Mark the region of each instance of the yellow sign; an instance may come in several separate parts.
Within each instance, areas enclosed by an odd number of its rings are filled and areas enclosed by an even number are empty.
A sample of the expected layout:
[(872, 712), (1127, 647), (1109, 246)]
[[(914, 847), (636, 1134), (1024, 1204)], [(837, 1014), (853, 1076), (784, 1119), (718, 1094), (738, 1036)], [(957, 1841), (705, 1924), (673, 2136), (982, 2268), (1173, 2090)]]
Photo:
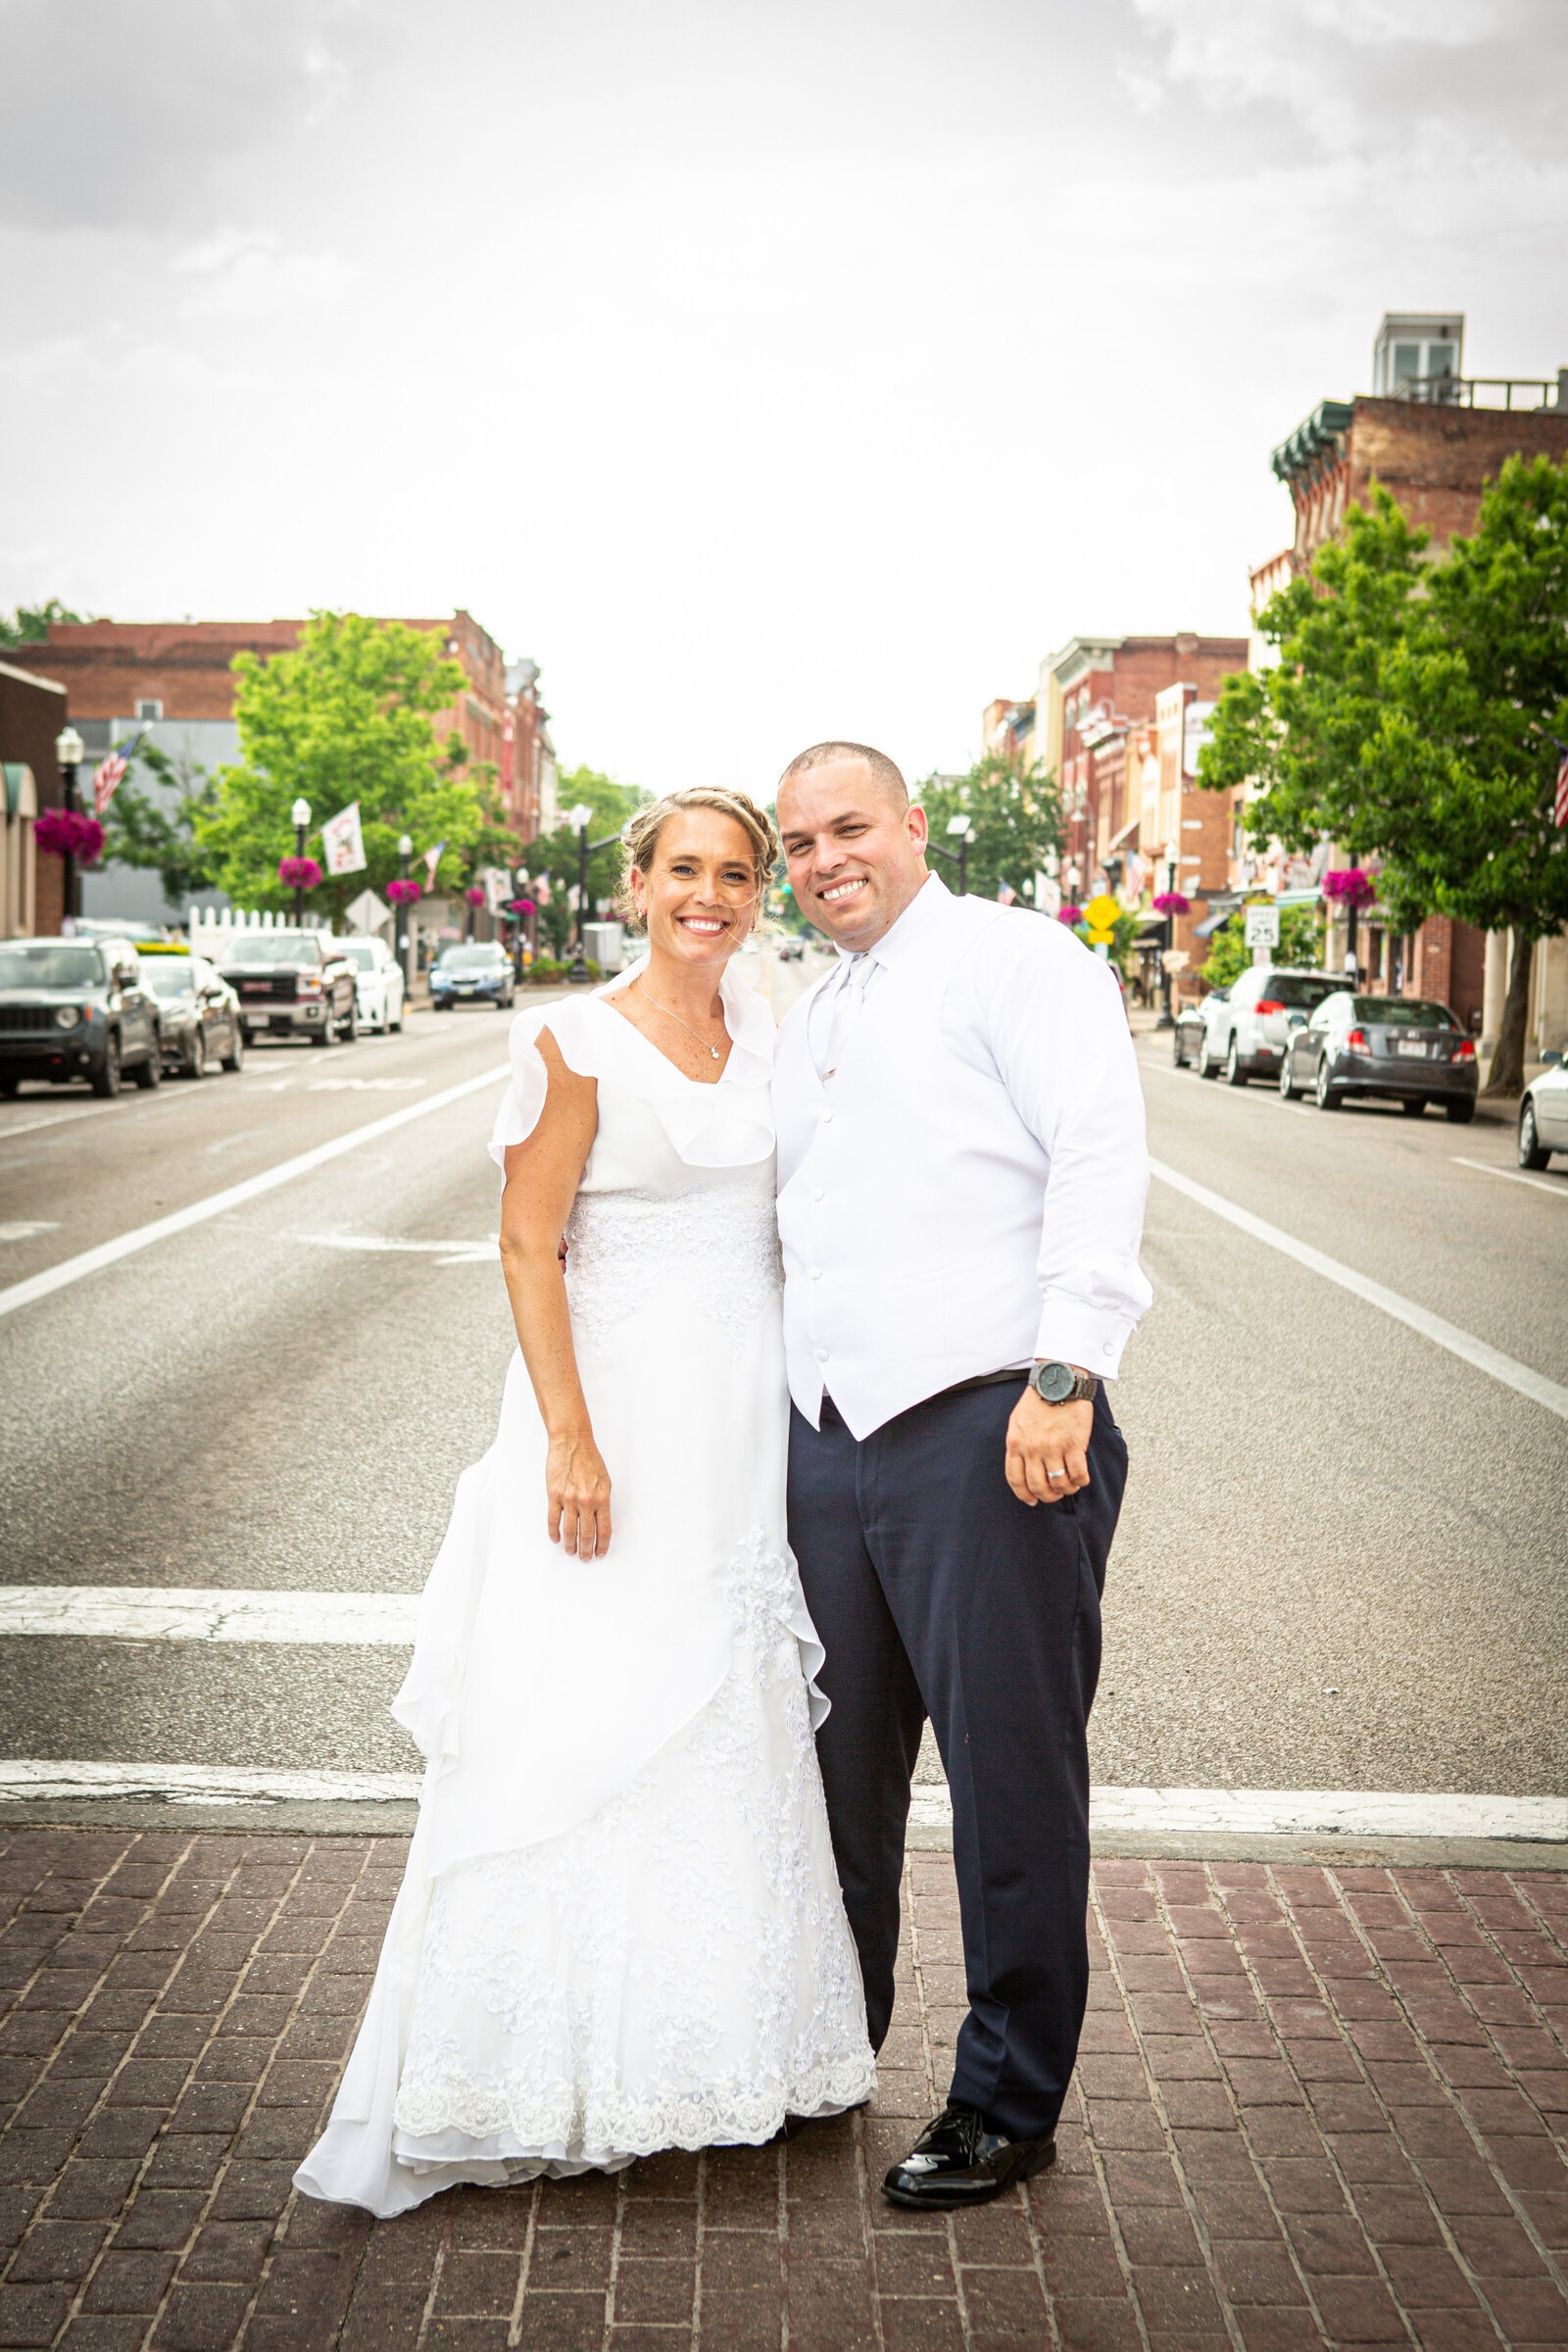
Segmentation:
[(1102, 893), (1088, 902), (1083, 911), (1092, 939), (1096, 933), (1109, 935), (1121, 910), (1116, 901)]
[(1086, 933), (1088, 944), (1095, 947), (1107, 946), (1114, 943), (1114, 930), (1089, 928)]

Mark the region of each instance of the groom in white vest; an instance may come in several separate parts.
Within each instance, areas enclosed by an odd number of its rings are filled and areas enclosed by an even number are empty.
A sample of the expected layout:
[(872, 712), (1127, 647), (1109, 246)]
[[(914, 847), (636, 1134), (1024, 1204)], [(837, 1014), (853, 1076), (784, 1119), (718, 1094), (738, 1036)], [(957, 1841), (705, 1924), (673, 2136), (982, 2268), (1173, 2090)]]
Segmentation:
[(891, 2022), (905, 1836), (922, 1723), (930, 1716), (951, 1789), (968, 1997), (948, 2103), (883, 2183), (895, 2204), (942, 2210), (981, 2203), (1051, 2163), (1086, 2003), (1089, 1840), (1087, 1725), (1101, 1659), (1101, 1595), (1127, 1458), (1103, 1390), (1151, 1295), (1137, 1262), (1147, 1179), (1142, 1098), (1120, 994), (1108, 969), (1054, 919), (948, 891), (925, 866), (926, 822), (893, 761), (867, 746), (832, 741), (803, 752), (780, 779), (777, 807), (791, 885), (802, 911), (838, 949), (836, 967), (792, 1009), (779, 1034), (774, 1078), (792, 1428), (788, 1530), (828, 1662), (820, 1679), (832, 1705), (817, 1740), (839, 1874), (862, 1967), (873, 2048)]

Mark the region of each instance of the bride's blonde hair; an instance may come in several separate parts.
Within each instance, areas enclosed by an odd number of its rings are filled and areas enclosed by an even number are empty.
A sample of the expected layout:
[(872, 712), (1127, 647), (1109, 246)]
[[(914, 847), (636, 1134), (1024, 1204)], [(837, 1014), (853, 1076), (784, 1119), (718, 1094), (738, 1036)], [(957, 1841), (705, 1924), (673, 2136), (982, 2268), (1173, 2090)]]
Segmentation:
[(694, 787), (677, 790), (637, 809), (622, 831), (622, 874), (617, 909), (628, 924), (640, 925), (630, 885), (631, 869), (648, 873), (663, 829), (672, 816), (691, 808), (710, 808), (731, 817), (743, 830), (750, 845), (759, 909), (780, 853), (780, 837), (770, 816), (745, 794), (723, 787)]

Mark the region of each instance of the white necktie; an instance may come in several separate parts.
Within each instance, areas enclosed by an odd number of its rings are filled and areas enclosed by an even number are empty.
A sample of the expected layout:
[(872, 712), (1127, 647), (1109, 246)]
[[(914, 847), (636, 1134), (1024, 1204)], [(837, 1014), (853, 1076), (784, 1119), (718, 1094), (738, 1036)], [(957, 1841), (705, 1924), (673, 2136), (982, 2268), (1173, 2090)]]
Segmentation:
[(823, 1081), (831, 1079), (842, 1062), (863, 1007), (865, 991), (875, 965), (874, 958), (867, 953), (845, 958), (846, 966), (827, 1009), (826, 1031), (818, 1066)]

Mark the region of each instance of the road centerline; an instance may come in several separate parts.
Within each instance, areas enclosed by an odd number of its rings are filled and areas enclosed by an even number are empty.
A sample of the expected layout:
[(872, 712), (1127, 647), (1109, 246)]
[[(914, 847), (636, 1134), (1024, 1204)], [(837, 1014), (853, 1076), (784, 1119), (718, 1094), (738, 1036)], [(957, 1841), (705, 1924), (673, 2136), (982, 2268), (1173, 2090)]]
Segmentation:
[(1393, 1291), (1271, 1224), (1152, 1157), (1150, 1162), (1152, 1176), (1232, 1225), (1377, 1308), (1451, 1353), (1564, 1419), (1568, 1419), (1568, 1389)]
[(23, 1308), (174, 1235), (228, 1212), (360, 1147), (510, 1076), (510, 1065), (504, 1063), (366, 1124), (159, 1219), (140, 1226), (0, 1292), (0, 1316)]

